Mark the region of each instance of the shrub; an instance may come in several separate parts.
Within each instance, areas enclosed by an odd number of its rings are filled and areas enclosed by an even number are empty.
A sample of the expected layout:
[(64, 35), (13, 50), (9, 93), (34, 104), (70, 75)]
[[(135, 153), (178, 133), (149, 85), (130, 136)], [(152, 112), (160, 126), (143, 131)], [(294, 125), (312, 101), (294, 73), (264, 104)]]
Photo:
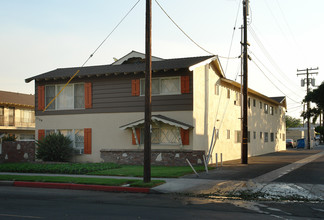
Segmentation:
[(14, 141), (12, 142), (16, 141), (17, 137), (15, 135), (11, 135), (9, 134), (2, 138), (3, 141)]
[(70, 139), (59, 132), (60, 133), (56, 133), (50, 134), (43, 138), (37, 141), (36, 142), (37, 147), (38, 146), (36, 154), (36, 158), (45, 161), (65, 162), (70, 160), (72, 158), (73, 154), (73, 149), (71, 146), (72, 141)]

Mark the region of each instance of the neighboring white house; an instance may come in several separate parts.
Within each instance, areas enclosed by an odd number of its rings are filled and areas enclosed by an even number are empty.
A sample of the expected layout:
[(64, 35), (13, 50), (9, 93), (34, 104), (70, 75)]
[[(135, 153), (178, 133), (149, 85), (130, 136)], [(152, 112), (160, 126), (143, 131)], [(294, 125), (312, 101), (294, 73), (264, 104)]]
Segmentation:
[[(68, 68), (58, 69), (26, 79), (26, 83), (35, 80), (36, 108), (36, 135), (39, 139), (50, 132), (60, 131), (73, 139), (73, 145), (80, 153), (75, 157), (75, 161), (90, 162), (108, 161), (133, 164), (140, 163), (143, 147), (144, 89), (144, 78), (145, 64), (142, 57), (128, 57), (120, 64), (83, 67), (78, 74), (51, 105), (43, 113), (44, 109), (78, 68)], [(215, 153), (222, 153), (224, 160), (238, 159), (241, 155), (241, 141), (240, 84), (225, 78), (217, 56), (207, 56), (172, 59), (161, 59), (152, 62), (152, 164), (177, 165), (186, 164), (185, 158), (189, 158), (192, 163), (201, 163), (203, 154), (212, 153), (210, 163), (215, 163)], [(249, 133), (249, 156), (253, 156), (277, 151), (285, 149), (286, 130), (285, 121), (286, 102), (285, 97), (270, 98), (255, 91), (249, 89), (249, 119), (248, 123)]]

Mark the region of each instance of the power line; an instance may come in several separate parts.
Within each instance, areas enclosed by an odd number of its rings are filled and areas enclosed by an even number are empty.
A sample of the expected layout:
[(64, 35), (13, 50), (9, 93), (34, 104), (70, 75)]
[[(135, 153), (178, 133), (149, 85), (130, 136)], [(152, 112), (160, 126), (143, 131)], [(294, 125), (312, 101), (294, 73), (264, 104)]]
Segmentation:
[[(159, 7), (163, 12), (170, 20), (184, 35), (193, 43), (198, 47), (207, 53), (211, 55), (216, 55), (216, 54), (211, 52), (207, 50), (201, 46), (195, 41), (180, 27), (171, 17), (165, 10), (157, 0), (155, 0), (155, 1)], [(235, 59), (239, 58), (239, 56), (235, 57), (231, 57), (219, 56), (218, 54), (218, 57), (228, 59)]]
[[(235, 22), (233, 30), (232, 35), (230, 46), (228, 54), (228, 57), (230, 57), (230, 55), (232, 47), (234, 36), (236, 30), (236, 26), (240, 9), (241, 1), (239, 1), (239, 3), (236, 16)], [(226, 75), (227, 71), (229, 61), (228, 59), (226, 65), (225, 69), (225, 73)]]
[(299, 97), (297, 98), (303, 98), (301, 97), (299, 95), (298, 96), (296, 92), (292, 90), (288, 87), (287, 86), (287, 85), (282, 83), (269, 69), (265, 66), (251, 50), (248, 51), (255, 56), (253, 57), (256, 58), (261, 65), (274, 77), (279, 83), (292, 92), (292, 94), (296, 95), (297, 96)]
[(44, 109), (43, 112), (46, 111), (46, 110), (52, 103), (60, 94), (72, 80), (80, 71), (93, 56), (105, 42), (118, 27), (125, 19), (136, 6), (140, 1), (141, 0), (138, 0), (134, 5), (126, 14), (120, 21), (107, 36), (99, 45), (94, 51), (85, 61), (72, 76), (64, 86), (57, 94), (49, 103)]
[[(263, 53), (270, 63), (271, 63), (278, 73), (280, 73), (279, 75), (283, 77), (286, 81), (290, 83), (291, 81), (281, 69), (275, 61), (267, 50), (262, 42), (259, 38), (256, 33), (252, 27), (253, 26), (249, 26), (249, 31), (251, 35), (256, 42)], [(301, 89), (294, 84), (290, 84), (294, 86), (295, 86), (296, 89)]]
[(296, 103), (299, 103), (297, 102), (296, 101), (292, 99), (283, 92), (280, 88), (276, 86), (264, 72), (259, 66), (252, 58), (251, 60), (262, 73), (269, 81), (274, 86), (288, 98), (292, 101)]

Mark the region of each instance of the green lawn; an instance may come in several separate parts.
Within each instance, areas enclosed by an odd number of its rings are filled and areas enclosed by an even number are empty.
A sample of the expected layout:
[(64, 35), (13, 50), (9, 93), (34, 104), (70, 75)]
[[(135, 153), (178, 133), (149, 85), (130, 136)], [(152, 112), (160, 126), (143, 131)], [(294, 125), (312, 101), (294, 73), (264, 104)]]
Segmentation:
[(159, 180), (153, 180), (149, 183), (145, 183), (141, 180), (119, 179), (99, 178), (79, 177), (45, 176), (32, 176), (10, 175), (0, 175), (0, 180), (14, 181), (18, 181), (41, 182), (64, 183), (87, 184), (98, 185), (117, 186), (121, 186), (126, 185), (132, 187), (144, 187), (151, 188), (158, 185), (165, 183), (165, 181)]
[[(168, 167), (164, 166), (152, 166), (151, 169), (151, 175), (152, 177), (169, 178), (174, 178), (182, 176), (188, 174), (193, 173), (192, 169), (188, 166), (187, 167), (181, 166)], [(143, 175), (143, 166), (131, 165), (122, 165), (120, 168), (110, 169), (98, 171), (95, 171), (88, 174), (95, 175), (116, 176), (125, 176), (142, 177)], [(195, 169), (197, 172), (205, 170), (204, 166), (195, 166)]]
[[(121, 165), (110, 163), (2, 163), (0, 166), (0, 172), (9, 172), (32, 173), (44, 173), (67, 174), (74, 174), (97, 175), (125, 176), (130, 176), (143, 177), (143, 166), (129, 165)], [(175, 167), (159, 166), (151, 166), (151, 177), (168, 177), (173, 178), (182, 176), (188, 174), (193, 173), (192, 169), (188, 166)], [(204, 166), (195, 166), (196, 172), (204, 171)]]

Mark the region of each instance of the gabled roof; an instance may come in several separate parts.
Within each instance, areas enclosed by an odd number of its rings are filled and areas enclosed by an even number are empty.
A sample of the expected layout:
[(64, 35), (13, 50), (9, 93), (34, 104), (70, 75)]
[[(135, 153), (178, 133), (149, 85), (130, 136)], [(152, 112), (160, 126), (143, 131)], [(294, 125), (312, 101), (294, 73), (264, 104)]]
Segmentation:
[[(163, 123), (178, 127), (180, 127), (186, 130), (187, 130), (194, 127), (193, 126), (176, 120), (162, 115), (152, 115), (151, 119), (153, 122), (156, 121), (163, 122)], [(120, 126), (121, 131), (122, 130), (126, 130), (124, 129), (135, 127), (144, 124), (144, 119), (140, 119), (142, 120), (139, 120), (129, 123), (125, 125)]]
[[(39, 81), (44, 80), (67, 79), (76, 73), (77, 70), (80, 70), (77, 77), (81, 78), (86, 77), (101, 76), (105, 76), (123, 74), (136, 74), (145, 71), (145, 63), (134, 63), (132, 64), (110, 65), (104, 65), (83, 67), (61, 68), (51, 71), (29, 78), (25, 79), (26, 84), (27, 83), (33, 80)], [(165, 70), (176, 70), (190, 67), (203, 61), (215, 57), (214, 59), (217, 59), (217, 56), (204, 56), (200, 57), (179, 58), (173, 59), (167, 59), (159, 61), (152, 61), (152, 71), (155, 72)]]
[[(123, 58), (118, 59), (113, 63), (110, 65), (119, 65), (121, 64), (130, 58), (138, 57), (141, 58), (145, 58), (145, 54), (143, 53), (142, 53), (135, 51), (131, 51), (131, 52), (122, 57)], [(152, 61), (159, 61), (164, 59), (157, 57), (153, 56), (151, 57)]]
[(269, 97), (272, 99), (280, 103), (283, 103), (286, 99), (286, 97), (285, 96), (282, 96), (278, 97)]
[(35, 100), (34, 95), (28, 94), (17, 93), (4, 91), (0, 91), (0, 105), (20, 106), (30, 107), (34, 107)]

